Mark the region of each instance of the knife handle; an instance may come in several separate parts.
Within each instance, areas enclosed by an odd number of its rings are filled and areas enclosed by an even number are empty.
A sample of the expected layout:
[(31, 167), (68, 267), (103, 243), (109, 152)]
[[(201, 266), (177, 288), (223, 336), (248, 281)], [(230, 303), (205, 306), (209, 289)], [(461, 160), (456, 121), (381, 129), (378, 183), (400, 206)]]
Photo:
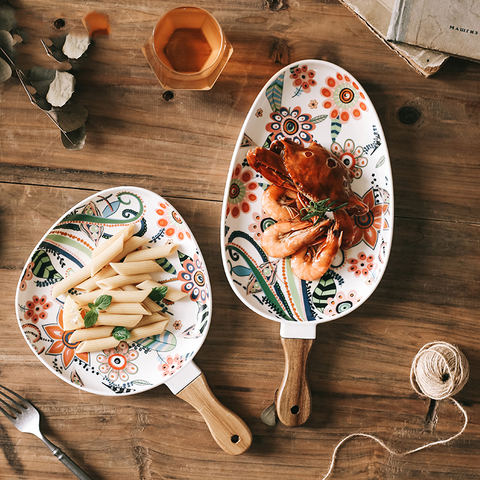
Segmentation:
[(285, 370), (283, 380), (276, 399), (277, 413), (279, 419), (284, 425), (292, 427), (299, 426), (306, 422), (310, 415), (311, 411), (311, 394), (307, 378), (307, 362), (309, 353), (313, 344), (314, 339), (290, 338), (281, 338), (285, 356)]
[(236, 415), (219, 402), (212, 392), (202, 372), (202, 374), (197, 377), (182, 390), (175, 395), (187, 402), (201, 414), (207, 425), (214, 439), (221, 448), (227, 453), (233, 455), (239, 455), (246, 451), (250, 446), (252, 442), (252, 435), (247, 425)]

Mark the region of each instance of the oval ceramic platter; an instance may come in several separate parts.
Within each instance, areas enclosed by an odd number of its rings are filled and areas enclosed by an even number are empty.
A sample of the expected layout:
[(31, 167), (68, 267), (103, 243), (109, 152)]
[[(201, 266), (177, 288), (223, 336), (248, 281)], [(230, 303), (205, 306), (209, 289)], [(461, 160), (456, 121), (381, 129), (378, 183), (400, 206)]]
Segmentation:
[[(105, 395), (124, 395), (138, 393), (164, 383), (184, 370), (202, 344), (208, 331), (211, 314), (211, 293), (207, 270), (198, 246), (189, 228), (172, 205), (160, 196), (148, 190), (132, 187), (121, 187), (106, 190), (91, 196), (74, 207), (51, 228), (34, 249), (25, 266), (17, 289), (16, 304), (17, 319), (22, 333), (35, 354), (51, 371), (68, 383), (93, 393)], [(63, 330), (63, 303), (67, 295), (61, 295), (58, 299), (52, 298), (52, 286), (66, 275), (80, 268), (91, 260), (93, 249), (125, 226), (133, 223), (137, 225), (135, 235), (150, 238), (146, 247), (178, 242), (178, 251), (160, 262), (165, 272), (152, 274), (152, 278), (188, 294), (176, 303), (160, 302), (163, 312), (170, 320), (163, 334), (130, 343), (122, 342), (114, 349), (91, 353), (76, 353), (74, 344), (69, 341), (71, 332)]]
[[(365, 91), (355, 78), (339, 66), (319, 60), (305, 60), (285, 67), (269, 80), (256, 99), (247, 117), (235, 148), (225, 192), (222, 217), (222, 251), (224, 267), (231, 286), (239, 298), (250, 308), (262, 316), (281, 322), (281, 336), (289, 338), (315, 338), (315, 324), (344, 316), (363, 303), (374, 291), (384, 273), (392, 241), (393, 213), (393, 188), (389, 156), (382, 128), (375, 110)], [(290, 269), (289, 259), (270, 259), (261, 248), (261, 233), (274, 222), (263, 213), (261, 203), (262, 194), (270, 183), (249, 166), (246, 157), (247, 151), (258, 146), (268, 148), (273, 140), (287, 138), (303, 146), (315, 141), (336, 154), (354, 173), (353, 191), (370, 209), (366, 215), (355, 218), (355, 244), (346, 251), (340, 250), (329, 269), (320, 280), (309, 282), (297, 279)]]

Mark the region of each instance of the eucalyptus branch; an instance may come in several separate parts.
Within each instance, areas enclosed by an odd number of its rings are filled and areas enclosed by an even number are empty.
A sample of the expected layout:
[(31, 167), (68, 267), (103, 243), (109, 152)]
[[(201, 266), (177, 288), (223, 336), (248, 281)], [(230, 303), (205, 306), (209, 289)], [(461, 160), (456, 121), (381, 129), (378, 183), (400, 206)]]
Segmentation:
[(74, 145), (74, 142), (68, 137), (67, 132), (63, 129), (49, 112), (41, 108), (41, 107), (28, 89), (26, 82), (31, 86), (27, 76), (25, 74), (21, 69), (17, 68), (13, 61), (4, 49), (0, 46), (0, 51), (4, 56), (9, 63), (11, 67), (15, 72), (26, 93), (27, 94), (32, 105), (34, 105), (44, 112), (50, 119), (59, 129), (71, 144)]

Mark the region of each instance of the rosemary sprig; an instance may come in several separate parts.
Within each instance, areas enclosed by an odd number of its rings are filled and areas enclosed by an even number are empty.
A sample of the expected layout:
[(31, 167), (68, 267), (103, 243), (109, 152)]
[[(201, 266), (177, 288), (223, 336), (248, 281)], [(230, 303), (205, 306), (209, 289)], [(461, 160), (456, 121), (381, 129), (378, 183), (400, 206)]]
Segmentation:
[(309, 220), (315, 217), (318, 217), (314, 224), (315, 225), (319, 223), (323, 218), (327, 212), (334, 212), (348, 205), (348, 202), (334, 208), (333, 205), (338, 202), (335, 200), (329, 203), (330, 198), (318, 201), (319, 202), (310, 201), (308, 207), (304, 207), (301, 211), (306, 211), (306, 215), (301, 220)]

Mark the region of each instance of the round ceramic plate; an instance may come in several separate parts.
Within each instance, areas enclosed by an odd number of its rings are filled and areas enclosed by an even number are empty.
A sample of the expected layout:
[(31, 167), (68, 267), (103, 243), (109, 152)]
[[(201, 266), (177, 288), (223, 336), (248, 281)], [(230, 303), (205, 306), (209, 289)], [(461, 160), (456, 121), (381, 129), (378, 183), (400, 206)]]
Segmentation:
[[(345, 70), (331, 63), (315, 60), (306, 60), (286, 67), (269, 80), (255, 101), (246, 119), (235, 149), (225, 191), (222, 218), (222, 255), (227, 277), (233, 290), (244, 303), (259, 314), (271, 319), (286, 322), (322, 322), (343, 316), (362, 304), (373, 292), (384, 273), (392, 241), (393, 215), (393, 189), (390, 162), (383, 131), (373, 105), (359, 82)], [(287, 138), (305, 147), (314, 140), (335, 153), (354, 174), (352, 186), (355, 193), (369, 208), (368, 214), (355, 218), (355, 241), (351, 249), (339, 251), (330, 268), (319, 281), (309, 282), (298, 279), (291, 271), (289, 259), (270, 259), (261, 248), (261, 233), (274, 222), (263, 213), (260, 197), (270, 183), (248, 165), (245, 153), (258, 146), (268, 148), (273, 140)]]
[[(132, 187), (120, 187), (103, 191), (84, 200), (67, 213), (51, 228), (34, 249), (25, 266), (18, 285), (16, 300), (17, 319), (22, 333), (35, 354), (51, 371), (68, 383), (93, 393), (105, 395), (132, 394), (147, 390), (165, 382), (191, 360), (202, 344), (209, 328), (211, 313), (211, 291), (207, 271), (199, 248), (189, 228), (171, 204), (160, 196), (148, 190)], [(63, 330), (63, 303), (66, 297), (52, 298), (53, 285), (71, 272), (77, 270), (90, 261), (93, 249), (126, 225), (137, 224), (136, 235), (150, 238), (149, 246), (178, 243), (178, 251), (160, 262), (165, 271), (155, 275), (154, 279), (186, 293), (186, 297), (174, 303), (161, 302), (163, 314), (170, 318), (166, 330), (163, 334), (130, 343), (122, 342), (116, 348), (100, 352), (75, 354), (76, 344), (69, 342), (70, 332)]]

